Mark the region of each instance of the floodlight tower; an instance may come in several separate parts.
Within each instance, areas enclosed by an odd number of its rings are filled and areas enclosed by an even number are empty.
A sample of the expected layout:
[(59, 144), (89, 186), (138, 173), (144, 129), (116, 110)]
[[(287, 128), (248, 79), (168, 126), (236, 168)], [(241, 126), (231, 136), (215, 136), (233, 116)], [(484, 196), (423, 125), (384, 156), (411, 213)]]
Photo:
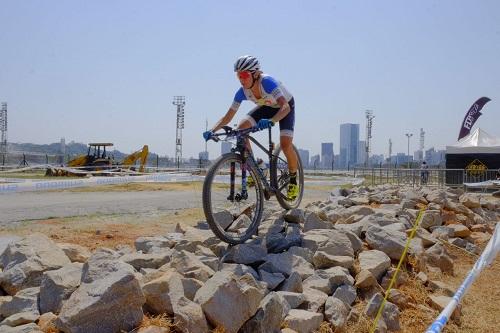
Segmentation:
[(366, 125), (366, 153), (365, 166), (368, 166), (369, 156), (371, 149), (372, 128), (373, 124), (373, 118), (375, 117), (372, 110), (366, 110), (365, 113), (367, 122)]
[(0, 142), (0, 153), (2, 154), (6, 154), (7, 152), (7, 105), (6, 101), (1, 103), (0, 116), (0, 129), (1, 133)]
[(405, 133), (405, 134), (407, 137), (408, 141), (408, 145), (407, 166), (408, 170), (410, 167), (410, 155), (409, 151), (410, 151), (409, 149), (410, 145), (410, 138), (414, 135), (411, 133)]
[(177, 106), (177, 111), (176, 134), (176, 150), (175, 157), (177, 165), (177, 168), (179, 168), (182, 157), (182, 129), (184, 129), (184, 116), (185, 96), (174, 96), (173, 104)]

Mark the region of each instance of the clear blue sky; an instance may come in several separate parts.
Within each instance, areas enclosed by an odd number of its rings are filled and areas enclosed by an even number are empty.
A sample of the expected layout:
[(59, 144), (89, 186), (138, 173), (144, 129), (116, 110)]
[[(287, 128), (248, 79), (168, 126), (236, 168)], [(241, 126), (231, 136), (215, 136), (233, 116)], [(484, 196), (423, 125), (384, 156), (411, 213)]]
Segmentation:
[[(389, 137), (393, 140), (393, 152), (406, 152), (406, 131), (412, 131), (411, 151), (418, 149), (418, 132), (421, 126), (426, 132), (426, 149), (435, 146), (438, 150), (455, 142), (464, 113), (478, 97), (487, 96), (491, 98), (477, 124), (492, 135), (500, 136), (500, 1), (254, 1), (250, 2), (230, 1), (18, 1), (2, 0), (0, 8), (0, 101), (7, 101), (9, 106), (9, 142), (55, 143), (62, 137), (79, 142), (110, 141), (121, 151), (130, 152), (148, 143), (152, 151), (173, 156), (175, 152), (175, 108), (172, 104), (173, 95), (185, 95), (187, 100), (183, 156), (197, 156), (204, 148), (202, 137), (207, 117), (210, 127), (226, 112), (239, 85), (232, 70), (234, 60), (241, 54), (253, 54), (260, 58), (264, 71), (280, 79), (294, 95), (296, 102), (295, 145), (319, 154), (321, 142), (334, 142), (334, 150), (338, 154), (339, 124), (347, 122), (360, 123), (364, 140), (364, 110), (374, 110), (373, 153), (387, 154)], [(239, 119), (254, 105), (245, 102), (235, 118)], [(217, 144), (209, 143), (209, 151), (212, 158), (221, 151)]]

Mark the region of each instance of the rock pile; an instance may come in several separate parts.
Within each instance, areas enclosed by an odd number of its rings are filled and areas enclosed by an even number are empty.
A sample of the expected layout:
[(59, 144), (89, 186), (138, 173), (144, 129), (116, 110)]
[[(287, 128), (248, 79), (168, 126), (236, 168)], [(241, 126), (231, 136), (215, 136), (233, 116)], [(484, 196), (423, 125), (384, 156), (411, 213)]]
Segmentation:
[[(176, 232), (160, 236), (137, 238), (134, 249), (127, 246), (111, 249), (101, 248), (90, 254), (86, 249), (68, 244), (56, 244), (41, 233), (12, 241), (0, 254), (0, 321), (0, 332), (40, 332), (50, 326), (67, 333), (112, 333), (133, 330), (141, 323), (145, 310), (151, 314), (167, 314), (172, 317), (179, 331), (196, 333), (208, 332), (217, 326), (228, 332), (314, 332), (325, 320), (335, 329), (343, 327), (363, 315), (374, 317), (383, 298), (384, 291), (395, 272), (394, 267), (401, 255), (420, 208), (426, 206), (421, 225), (410, 247), (410, 254), (416, 263), (399, 275), (395, 288), (414, 275), (431, 289), (452, 291), (438, 281), (429, 281), (425, 272), (433, 270), (453, 275), (454, 265), (446, 249), (438, 240), (442, 239), (471, 252), (479, 253), (478, 245), (487, 242), (500, 215), (500, 200), (484, 201), (476, 196), (450, 189), (418, 189), (389, 186), (365, 187), (334, 193), (328, 201), (312, 203), (304, 209), (284, 211), (276, 207), (267, 209), (257, 237), (244, 244), (230, 247), (218, 240), (203, 222), (197, 227), (177, 228)], [(426, 304), (414, 304), (398, 289), (393, 289), (379, 324), (379, 332), (400, 330), (399, 309), (409, 306), (426, 308)], [(434, 296), (428, 304), (438, 310), (446, 301), (445, 296)], [(353, 305), (366, 302), (363, 312)]]

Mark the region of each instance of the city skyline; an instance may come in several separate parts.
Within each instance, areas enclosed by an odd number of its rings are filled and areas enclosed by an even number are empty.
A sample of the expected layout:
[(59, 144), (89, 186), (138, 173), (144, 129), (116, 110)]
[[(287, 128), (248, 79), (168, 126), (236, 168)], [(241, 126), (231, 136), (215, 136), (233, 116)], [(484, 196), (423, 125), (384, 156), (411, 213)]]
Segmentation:
[[(145, 144), (160, 155), (174, 156), (176, 109), (171, 98), (180, 95), (186, 97), (182, 152), (184, 157), (195, 156), (206, 147), (201, 133), (220, 119), (230, 106), (239, 84), (232, 67), (236, 58), (244, 53), (258, 56), (264, 71), (280, 80), (294, 96), (296, 107), (294, 144), (319, 155), (321, 142), (332, 142), (338, 147), (339, 125), (343, 123), (359, 123), (364, 130), (366, 109), (375, 114), (371, 154), (387, 154), (387, 141), (392, 138), (394, 152), (407, 152), (405, 133), (414, 133), (409, 150), (417, 150), (419, 128), (426, 130), (426, 147), (444, 148), (455, 143), (464, 114), (475, 100), (483, 95), (491, 98), (476, 126), (500, 137), (500, 65), (500, 5), (499, 1), (481, 0), (476, 2), (443, 0), (402, 3), (394, 0), (337, 2), (323, 0), (312, 2), (257, 1), (253, 4), (271, 14), (284, 32), (277, 37), (268, 29), (268, 15), (257, 15), (253, 20), (243, 20), (232, 13), (241, 11), (240, 4), (224, 1), (212, 3), (196, 0), (190, 2), (153, 0), (140, 5), (130, 1), (101, 1), (71, 2), (55, 0), (48, 3), (4, 0), (0, 20), (4, 23), (0, 41), (0, 102), (7, 102), (9, 107), (8, 142), (51, 143), (62, 137), (78, 142), (110, 141), (125, 152), (133, 152)], [(254, 105), (246, 101), (230, 125), (237, 124)], [(218, 155), (220, 147), (210, 141), (208, 148), (210, 156)], [(242, 31), (252, 31), (252, 37), (242, 41)], [(276, 128), (274, 141), (279, 141)]]

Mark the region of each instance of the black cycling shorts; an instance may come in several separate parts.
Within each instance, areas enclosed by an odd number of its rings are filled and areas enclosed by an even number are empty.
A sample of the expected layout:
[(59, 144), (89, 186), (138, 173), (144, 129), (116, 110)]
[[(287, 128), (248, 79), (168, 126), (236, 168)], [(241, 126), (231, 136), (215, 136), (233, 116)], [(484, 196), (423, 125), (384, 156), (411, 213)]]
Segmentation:
[[(267, 106), (257, 106), (249, 112), (245, 118), (247, 120), (253, 125), (251, 126), (256, 126), (259, 120), (264, 119), (269, 119), (273, 117), (281, 109)], [(294, 100), (293, 98), (288, 102), (290, 107), (290, 111), (284, 118), (279, 121), (280, 129), (280, 136), (288, 136), (293, 138), (294, 126), (295, 117), (294, 112)]]

